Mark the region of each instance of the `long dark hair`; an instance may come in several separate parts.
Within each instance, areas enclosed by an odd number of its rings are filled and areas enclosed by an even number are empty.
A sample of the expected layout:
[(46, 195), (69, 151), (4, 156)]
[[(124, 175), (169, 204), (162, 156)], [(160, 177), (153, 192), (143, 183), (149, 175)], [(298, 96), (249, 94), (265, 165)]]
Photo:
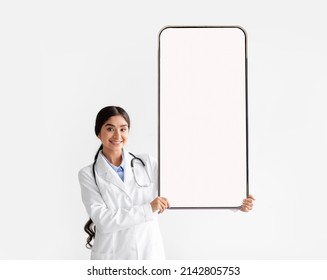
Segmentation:
[[(126, 121), (128, 125), (128, 128), (130, 128), (130, 119), (127, 113), (123, 108), (116, 106), (109, 106), (102, 108), (98, 113), (96, 118), (95, 127), (95, 132), (96, 136), (98, 136), (100, 132), (102, 127), (105, 123), (110, 117), (119, 115), (123, 117)], [(96, 232), (96, 226), (93, 222), (91, 218), (86, 222), (86, 223), (84, 227), (85, 232), (88, 234), (86, 246), (89, 249), (93, 248), (91, 243), (95, 236)], [(95, 166), (98, 156), (103, 147), (102, 143), (95, 155), (94, 160), (92, 167), (93, 177), (94, 175), (95, 184), (97, 184), (95, 170)]]

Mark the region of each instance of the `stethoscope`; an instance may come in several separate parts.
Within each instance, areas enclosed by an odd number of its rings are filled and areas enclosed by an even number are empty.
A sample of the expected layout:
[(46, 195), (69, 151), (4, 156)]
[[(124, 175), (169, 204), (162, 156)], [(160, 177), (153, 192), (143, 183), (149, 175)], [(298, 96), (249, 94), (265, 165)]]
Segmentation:
[[(150, 187), (151, 183), (151, 180), (147, 170), (146, 166), (144, 162), (141, 158), (137, 157), (133, 154), (129, 152), (129, 154), (133, 157), (131, 161), (131, 166), (135, 182), (140, 187)], [(95, 169), (95, 161), (92, 167), (92, 169), (95, 182), (95, 183), (98, 187), (97, 183)], [(146, 178), (144, 182), (141, 182), (140, 178)], [(143, 174), (143, 175), (141, 174), (142, 172)]]

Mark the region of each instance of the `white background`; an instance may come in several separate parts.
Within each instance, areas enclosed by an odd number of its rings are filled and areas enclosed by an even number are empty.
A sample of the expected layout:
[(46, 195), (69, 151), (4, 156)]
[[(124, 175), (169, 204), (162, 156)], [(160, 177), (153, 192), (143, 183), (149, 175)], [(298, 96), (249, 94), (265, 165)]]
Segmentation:
[[(128, 111), (133, 122), (128, 149), (137, 153), (147, 152), (156, 156), (157, 142), (157, 38), (159, 30), (166, 25), (239, 25), (245, 28), (248, 34), (249, 78), (249, 112), (250, 190), (257, 200), (252, 213), (224, 211), (169, 211), (161, 216), (160, 222), (168, 259), (327, 259), (326, 195), (327, 117), (326, 102), (327, 46), (325, 6), (324, 1), (208, 1), (171, 0), (159, 1), (66, 1), (2, 1), (0, 5), (0, 113), (1, 141), (0, 223), (1, 259), (88, 259), (89, 252), (84, 246), (86, 235), (82, 229), (87, 217), (81, 201), (77, 173), (80, 168), (90, 163), (99, 144), (94, 134), (94, 118), (99, 109), (107, 105), (120, 105)], [(182, 145), (184, 135), (175, 135)]]

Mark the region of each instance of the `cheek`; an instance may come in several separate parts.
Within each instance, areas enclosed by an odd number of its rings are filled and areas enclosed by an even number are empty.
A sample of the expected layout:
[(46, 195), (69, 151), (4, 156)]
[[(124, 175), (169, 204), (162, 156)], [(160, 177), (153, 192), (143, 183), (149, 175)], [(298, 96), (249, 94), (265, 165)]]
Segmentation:
[(102, 143), (105, 143), (106, 142), (104, 137), (103, 136), (102, 134), (100, 138), (99, 138)]
[(108, 138), (112, 137), (112, 133), (111, 133), (107, 131), (102, 131), (104, 132), (101, 132), (99, 139), (103, 142), (107, 142)]

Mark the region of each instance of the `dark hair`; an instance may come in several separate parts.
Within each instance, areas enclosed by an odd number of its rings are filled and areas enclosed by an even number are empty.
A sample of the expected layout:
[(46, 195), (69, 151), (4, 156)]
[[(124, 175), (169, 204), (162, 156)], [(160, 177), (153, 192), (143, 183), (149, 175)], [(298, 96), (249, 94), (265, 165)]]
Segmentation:
[[(102, 108), (98, 113), (96, 118), (95, 127), (95, 132), (96, 136), (98, 136), (100, 132), (102, 127), (109, 118), (113, 116), (117, 116), (119, 115), (123, 117), (126, 121), (128, 125), (128, 128), (130, 128), (130, 119), (127, 113), (123, 108), (116, 106), (109, 106)], [(87, 239), (86, 247), (91, 250), (92, 246), (91, 242), (95, 236), (96, 231), (96, 227), (91, 218), (87, 221), (87, 222), (84, 227), (84, 231), (89, 235)], [(103, 147), (102, 143), (95, 155), (94, 160), (92, 167), (92, 170), (95, 182), (97, 184), (95, 173), (95, 166), (98, 156)]]

